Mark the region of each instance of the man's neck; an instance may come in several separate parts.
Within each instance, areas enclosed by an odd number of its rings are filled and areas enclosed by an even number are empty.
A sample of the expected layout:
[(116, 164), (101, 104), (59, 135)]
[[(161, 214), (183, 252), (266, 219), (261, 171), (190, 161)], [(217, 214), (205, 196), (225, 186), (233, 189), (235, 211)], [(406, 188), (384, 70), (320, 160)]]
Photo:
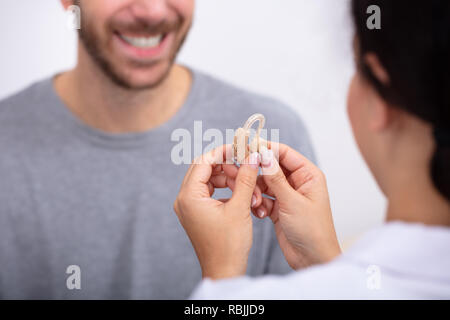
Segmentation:
[(114, 133), (143, 132), (159, 126), (166, 122), (175, 115), (184, 103), (190, 90), (192, 81), (190, 71), (178, 65), (174, 65), (165, 79), (155, 88), (143, 90), (129, 90), (118, 86), (114, 83), (102, 72), (97, 68), (80, 64), (76, 68), (55, 78), (54, 83), (55, 89), (68, 108), (87, 125), (105, 132)]

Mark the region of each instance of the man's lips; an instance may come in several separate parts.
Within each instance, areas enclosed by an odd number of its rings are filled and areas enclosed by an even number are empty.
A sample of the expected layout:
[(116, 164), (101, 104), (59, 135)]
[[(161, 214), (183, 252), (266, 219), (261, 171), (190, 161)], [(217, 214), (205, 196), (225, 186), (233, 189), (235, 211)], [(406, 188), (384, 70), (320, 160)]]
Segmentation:
[(150, 35), (134, 34), (130, 34), (115, 32), (114, 35), (114, 40), (119, 50), (123, 52), (127, 56), (133, 59), (146, 60), (150, 60), (158, 59), (164, 56), (174, 38), (174, 34), (173, 33)]

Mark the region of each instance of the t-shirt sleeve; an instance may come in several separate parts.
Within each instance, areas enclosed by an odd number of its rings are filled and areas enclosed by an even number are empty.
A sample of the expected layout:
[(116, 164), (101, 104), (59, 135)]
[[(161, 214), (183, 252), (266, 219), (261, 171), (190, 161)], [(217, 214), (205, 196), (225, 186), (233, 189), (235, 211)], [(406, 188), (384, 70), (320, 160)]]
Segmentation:
[(288, 107), (286, 107), (287, 112), (286, 119), (286, 128), (285, 135), (281, 136), (280, 142), (288, 145), (292, 148), (300, 153), (311, 161), (317, 165), (317, 160), (311, 139), (307, 127), (304, 122), (297, 113), (292, 110)]

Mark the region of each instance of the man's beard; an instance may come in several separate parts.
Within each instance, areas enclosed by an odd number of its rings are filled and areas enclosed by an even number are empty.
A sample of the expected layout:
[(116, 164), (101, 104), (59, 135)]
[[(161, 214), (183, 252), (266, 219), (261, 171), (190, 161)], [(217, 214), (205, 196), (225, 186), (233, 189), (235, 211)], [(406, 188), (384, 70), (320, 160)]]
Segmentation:
[[(95, 31), (91, 26), (89, 18), (84, 13), (81, 6), (82, 17), (81, 15), (81, 27), (78, 31), (79, 39), (89, 55), (96, 64), (111, 81), (122, 88), (130, 90), (137, 90), (150, 89), (158, 86), (166, 79), (175, 61), (176, 57), (186, 38), (186, 33), (176, 46), (176, 49), (171, 54), (168, 61), (168, 65), (160, 77), (154, 81), (138, 85), (132, 83), (128, 77), (120, 72), (108, 58), (105, 50), (107, 43), (102, 42), (100, 38), (96, 35)], [(147, 32), (151, 34), (174, 32), (180, 29), (183, 21), (178, 21), (174, 23), (168, 23), (164, 22), (158, 25), (150, 25), (144, 20), (139, 20), (129, 24), (120, 26), (122, 30), (134, 32)], [(149, 63), (127, 62), (130, 66), (138, 68), (148, 68), (157, 63), (166, 63), (161, 61)], [(109, 23), (105, 30), (114, 30)], [(79, 0), (75, 3), (80, 6)]]

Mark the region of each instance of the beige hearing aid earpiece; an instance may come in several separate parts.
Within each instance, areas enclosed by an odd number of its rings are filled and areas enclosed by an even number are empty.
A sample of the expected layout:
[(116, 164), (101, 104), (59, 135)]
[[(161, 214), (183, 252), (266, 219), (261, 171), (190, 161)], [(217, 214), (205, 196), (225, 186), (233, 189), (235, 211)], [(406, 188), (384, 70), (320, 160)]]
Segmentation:
[[(235, 162), (242, 163), (249, 154), (255, 152), (260, 152), (262, 146), (268, 147), (268, 142), (260, 137), (260, 133), (265, 124), (265, 117), (261, 114), (255, 114), (250, 116), (242, 128), (238, 128), (235, 133), (233, 147), (233, 155)], [(257, 130), (255, 136), (250, 143), (248, 141), (250, 137), (250, 130), (256, 121), (259, 121), (259, 125)]]

